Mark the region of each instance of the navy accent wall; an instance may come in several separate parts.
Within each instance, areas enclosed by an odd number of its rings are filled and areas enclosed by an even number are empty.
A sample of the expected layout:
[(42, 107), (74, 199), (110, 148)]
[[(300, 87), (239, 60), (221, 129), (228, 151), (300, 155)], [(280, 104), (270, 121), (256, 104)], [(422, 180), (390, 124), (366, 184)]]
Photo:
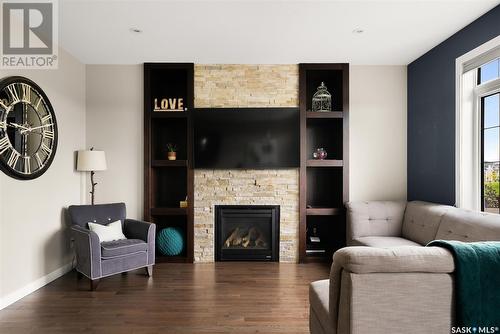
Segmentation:
[(500, 4), (413, 62), (408, 65), (407, 75), (408, 81), (407, 89), (408, 113), (407, 144), (408, 200), (422, 200), (452, 205), (455, 203), (455, 59), (500, 34)]

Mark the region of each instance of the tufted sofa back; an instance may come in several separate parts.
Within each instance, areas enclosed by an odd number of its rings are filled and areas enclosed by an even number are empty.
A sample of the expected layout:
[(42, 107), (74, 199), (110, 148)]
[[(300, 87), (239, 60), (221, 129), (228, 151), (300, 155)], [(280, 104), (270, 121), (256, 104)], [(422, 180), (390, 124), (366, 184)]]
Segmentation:
[(486, 241), (500, 241), (500, 215), (482, 212), (476, 212), (468, 210), (454, 208), (445, 214), (438, 229), (435, 239), (452, 240), (456, 240), (465, 242)]
[(348, 218), (347, 231), (348, 242), (355, 238), (370, 236), (401, 236), (403, 218), (405, 210), (406, 202), (386, 201), (363, 201), (361, 202), (351, 202), (347, 203)]
[(413, 201), (407, 203), (404, 218), (402, 230), (402, 237), (424, 245), (435, 239), (438, 230), (443, 218), (448, 211), (455, 209), (454, 207), (421, 201)]
[(454, 240), (467, 242), (480, 241), (500, 241), (500, 215), (466, 210), (444, 205), (419, 201), (406, 202), (388, 201), (362, 201), (347, 203), (347, 241), (350, 246), (354, 238), (378, 236), (389, 237), (402, 237), (423, 245), (435, 239)]

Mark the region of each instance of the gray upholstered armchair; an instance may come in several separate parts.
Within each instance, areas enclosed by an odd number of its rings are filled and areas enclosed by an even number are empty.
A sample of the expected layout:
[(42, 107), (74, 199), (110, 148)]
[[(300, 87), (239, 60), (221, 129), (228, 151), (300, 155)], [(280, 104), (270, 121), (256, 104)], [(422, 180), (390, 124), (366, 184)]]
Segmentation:
[[(91, 280), (91, 289), (95, 290), (100, 278), (144, 267), (148, 276), (152, 276), (152, 267), (155, 262), (155, 224), (130, 219), (126, 219), (126, 208), (124, 203), (114, 203), (112, 204), (70, 206), (68, 210), (71, 221), (71, 233), (75, 243), (77, 262), (76, 269), (80, 277), (82, 274)], [(100, 243), (99, 238), (96, 233), (88, 230), (88, 222), (107, 224), (118, 220), (122, 221), (123, 232), (127, 239)]]

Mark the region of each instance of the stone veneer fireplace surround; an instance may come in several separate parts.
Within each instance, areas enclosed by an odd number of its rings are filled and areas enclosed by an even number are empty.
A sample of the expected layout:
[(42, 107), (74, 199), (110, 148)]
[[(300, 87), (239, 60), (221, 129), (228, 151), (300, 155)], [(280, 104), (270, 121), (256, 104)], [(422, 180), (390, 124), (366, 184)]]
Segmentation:
[[(247, 170), (202, 170), (196, 169), (194, 175), (194, 262), (213, 262), (215, 258), (215, 205), (280, 205), (279, 262), (298, 262), (299, 214), (299, 169)], [(195, 103), (195, 108), (278, 107), (298, 107), (298, 65), (194, 65)]]

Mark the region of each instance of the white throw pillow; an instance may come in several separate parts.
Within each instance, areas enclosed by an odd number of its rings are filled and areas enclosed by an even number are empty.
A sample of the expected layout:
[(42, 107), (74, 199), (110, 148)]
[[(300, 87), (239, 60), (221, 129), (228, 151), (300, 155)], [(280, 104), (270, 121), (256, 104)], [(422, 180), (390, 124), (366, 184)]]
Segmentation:
[(125, 235), (123, 234), (122, 229), (121, 221), (118, 220), (107, 225), (103, 225), (95, 223), (88, 223), (89, 229), (97, 234), (101, 243), (104, 242), (117, 240), (126, 239)]

